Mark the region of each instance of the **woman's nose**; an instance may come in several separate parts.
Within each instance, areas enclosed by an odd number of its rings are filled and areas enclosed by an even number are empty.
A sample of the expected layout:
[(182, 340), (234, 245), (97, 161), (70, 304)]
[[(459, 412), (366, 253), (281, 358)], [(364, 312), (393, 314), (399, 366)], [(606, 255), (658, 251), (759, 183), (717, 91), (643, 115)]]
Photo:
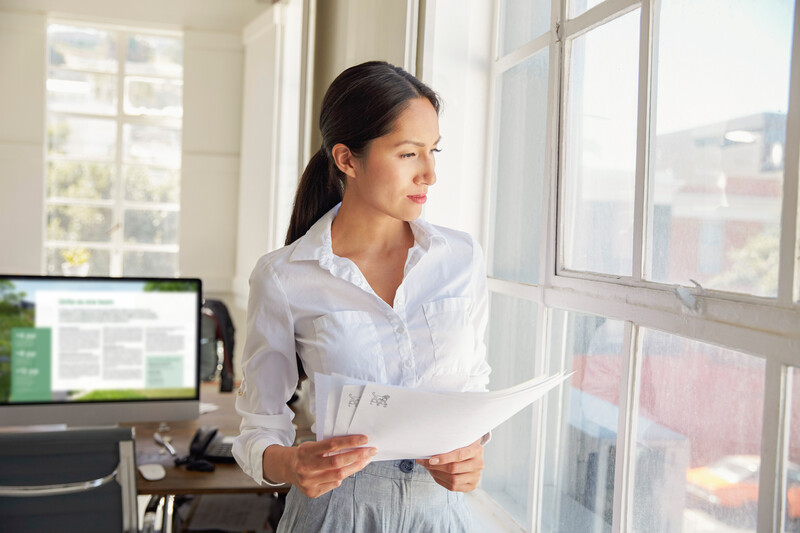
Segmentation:
[(435, 161), (433, 154), (430, 154), (424, 161), (417, 178), (418, 182), (430, 186), (436, 184)]

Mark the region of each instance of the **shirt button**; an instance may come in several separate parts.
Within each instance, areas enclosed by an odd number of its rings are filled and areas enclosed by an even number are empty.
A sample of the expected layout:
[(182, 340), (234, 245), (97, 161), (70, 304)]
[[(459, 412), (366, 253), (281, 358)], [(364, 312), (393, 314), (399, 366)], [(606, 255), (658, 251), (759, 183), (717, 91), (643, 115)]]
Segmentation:
[(409, 473), (413, 471), (414, 467), (414, 462), (410, 460), (402, 460), (399, 465), (399, 469), (405, 473)]
[(411, 369), (413, 365), (412, 361), (408, 359), (404, 361), (404, 367), (407, 369)]
[(405, 330), (403, 326), (401, 325), (400, 325), (395, 328), (396, 333), (401, 334), (403, 334)]

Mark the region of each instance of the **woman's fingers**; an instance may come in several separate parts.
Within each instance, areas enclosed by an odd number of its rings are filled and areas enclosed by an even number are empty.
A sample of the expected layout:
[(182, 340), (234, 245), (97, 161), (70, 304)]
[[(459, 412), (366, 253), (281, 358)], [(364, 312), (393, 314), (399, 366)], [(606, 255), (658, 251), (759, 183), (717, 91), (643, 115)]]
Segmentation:
[(426, 468), (437, 483), (449, 490), (466, 492), (474, 490), (477, 486), (484, 466), (483, 457), (483, 448), (479, 440), (467, 446), (447, 453), (434, 456), (426, 460), (417, 460)]
[(483, 447), (480, 443), (480, 439), (467, 446), (450, 452), (433, 456), (426, 460), (417, 460), (427, 467), (440, 467), (444, 465), (466, 461), (478, 456), (482, 457), (483, 451)]
[(370, 457), (378, 452), (376, 448), (359, 448), (367, 443), (367, 438), (361, 434), (351, 436), (335, 437), (316, 442), (309, 442), (301, 444), (298, 448), (299, 460), (303, 466), (312, 470), (326, 470), (340, 468), (366, 456)]
[(468, 492), (476, 489), (480, 479), (480, 471), (460, 474), (453, 474), (437, 471), (430, 471), (431, 475), (438, 484), (451, 491)]
[(377, 452), (375, 447), (363, 447), (367, 442), (367, 438), (361, 434), (352, 436), (336, 437), (317, 442), (309, 442), (301, 444), (297, 450), (297, 458), (294, 468), (296, 484), (301, 491), (308, 496), (315, 498), (339, 486), (343, 479), (363, 469)]
[(484, 467), (484, 462), (481, 455), (462, 461), (433, 465), (423, 464), (432, 474), (434, 471), (452, 474), (459, 474), (473, 472), (482, 470)]

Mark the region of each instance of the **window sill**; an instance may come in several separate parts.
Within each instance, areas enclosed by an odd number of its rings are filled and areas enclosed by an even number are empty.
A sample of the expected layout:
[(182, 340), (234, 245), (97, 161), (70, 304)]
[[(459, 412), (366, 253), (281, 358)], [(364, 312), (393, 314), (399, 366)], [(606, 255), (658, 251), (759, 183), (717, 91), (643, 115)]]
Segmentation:
[(474, 523), (474, 529), (477, 531), (486, 531), (516, 533), (524, 533), (526, 530), (513, 520), (509, 514), (501, 507), (483, 490), (478, 489), (472, 492), (466, 494), (466, 498), (472, 512)]

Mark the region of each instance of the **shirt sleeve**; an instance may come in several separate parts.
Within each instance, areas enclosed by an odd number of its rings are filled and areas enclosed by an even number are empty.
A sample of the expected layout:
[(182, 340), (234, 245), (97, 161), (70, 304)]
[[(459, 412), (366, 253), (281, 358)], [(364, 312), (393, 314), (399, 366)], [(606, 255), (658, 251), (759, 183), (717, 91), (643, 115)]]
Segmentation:
[(295, 431), (291, 421), (295, 415), (286, 404), (296, 389), (298, 374), (296, 361), (293, 319), (286, 295), (271, 264), (261, 261), (251, 274), (246, 329), (246, 339), (243, 352), (242, 369), (243, 377), (236, 401), (236, 410), (242, 418), (239, 435), (233, 443), (233, 455), (240, 467), (258, 483), (273, 484), (263, 478), (262, 452), (269, 446), (275, 444), (290, 446), (294, 443)]
[(486, 391), (489, 380), (490, 367), (486, 359), (487, 352), (485, 342), (485, 334), (488, 321), (488, 294), (485, 265), (482, 250), (478, 242), (473, 238), (472, 278), (470, 286), (472, 291), (471, 298), (470, 317), (475, 333), (475, 344), (473, 358), (469, 379), (465, 390), (472, 391)]

